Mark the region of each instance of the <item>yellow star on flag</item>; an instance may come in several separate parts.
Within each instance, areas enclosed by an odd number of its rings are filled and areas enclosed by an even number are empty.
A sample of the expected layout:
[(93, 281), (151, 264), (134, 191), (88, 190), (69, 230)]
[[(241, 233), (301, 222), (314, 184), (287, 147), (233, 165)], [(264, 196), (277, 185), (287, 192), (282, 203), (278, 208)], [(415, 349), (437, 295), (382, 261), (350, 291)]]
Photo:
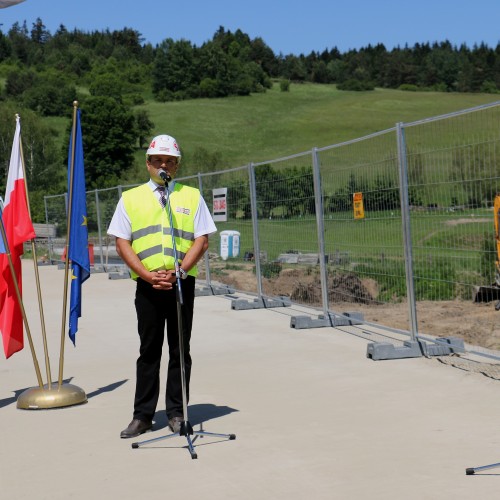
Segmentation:
[(88, 225), (87, 222), (87, 218), (84, 214), (82, 217), (83, 217), (83, 221), (81, 225), (83, 226), (87, 226)]

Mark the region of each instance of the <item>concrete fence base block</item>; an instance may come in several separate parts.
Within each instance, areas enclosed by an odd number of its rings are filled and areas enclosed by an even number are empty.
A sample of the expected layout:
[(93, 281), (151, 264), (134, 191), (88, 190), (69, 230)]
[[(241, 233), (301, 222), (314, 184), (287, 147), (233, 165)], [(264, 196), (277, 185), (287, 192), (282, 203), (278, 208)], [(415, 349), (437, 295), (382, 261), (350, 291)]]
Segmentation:
[(108, 279), (113, 279), (111, 280), (120, 279), (126, 279), (130, 278), (130, 274), (128, 270), (127, 271), (119, 272), (109, 272), (108, 275)]
[[(340, 326), (360, 325), (364, 323), (364, 315), (360, 312), (351, 311), (349, 312), (342, 312), (341, 315), (335, 315), (335, 320), (343, 323), (337, 326)], [(332, 316), (331, 312), (329, 316)]]
[(286, 307), (290, 307), (291, 303), (289, 299), (285, 297), (275, 298), (264, 297), (262, 298), (257, 298), (252, 301), (247, 300), (243, 299), (236, 299), (231, 301), (231, 309), (236, 310), (243, 310), (256, 309), (267, 308)]
[(456, 353), (465, 353), (465, 345), (463, 339), (458, 338), (454, 337), (440, 337), (442, 338), (437, 338), (435, 343), (433, 342), (425, 343), (427, 342), (421, 342), (423, 352), (425, 356), (444, 356)]
[(456, 353), (465, 352), (464, 340), (453, 337), (444, 337), (442, 338), (437, 338), (435, 342), (426, 342), (422, 340), (414, 341), (405, 341), (403, 346), (397, 347), (390, 343), (386, 342), (370, 343), (367, 347), (367, 357), (376, 360), (411, 358), (424, 356), (428, 357), (433, 356), (444, 356)]
[(419, 343), (415, 341), (404, 341), (404, 346), (395, 346), (388, 342), (380, 342), (367, 344), (367, 357), (373, 360), (400, 359), (422, 357), (423, 354)]
[(309, 316), (292, 316), (290, 320), (290, 327), (296, 329), (306, 329), (327, 327), (331, 326), (330, 320), (325, 318), (324, 316), (320, 316), (317, 318), (313, 318)]
[(236, 290), (227, 286), (204, 286), (199, 288), (196, 288), (195, 292), (195, 296), (205, 296), (234, 294)]
[(304, 329), (330, 327), (349, 326), (363, 324), (364, 320), (363, 314), (358, 312), (344, 312), (341, 314), (329, 313), (328, 318), (324, 315), (319, 315), (316, 319), (309, 316), (291, 316), (290, 327), (296, 329)]

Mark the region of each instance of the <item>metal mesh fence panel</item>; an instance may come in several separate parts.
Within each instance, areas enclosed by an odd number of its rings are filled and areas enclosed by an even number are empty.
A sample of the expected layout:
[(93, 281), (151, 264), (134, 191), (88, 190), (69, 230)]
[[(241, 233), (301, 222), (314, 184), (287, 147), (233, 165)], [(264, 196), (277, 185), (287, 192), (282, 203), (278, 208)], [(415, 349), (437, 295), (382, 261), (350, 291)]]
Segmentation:
[[(471, 333), (483, 346), (500, 347), (489, 342), (488, 337), (496, 338), (500, 332), (492, 304), (481, 307), (481, 300), (491, 299), (496, 290), (490, 288), (495, 281), (495, 264), (496, 256), (493, 206), (496, 193), (500, 193), (500, 106), (492, 106), (404, 125), (408, 168), (408, 188), (411, 206), (411, 226), (415, 293), (419, 330), (439, 336), (457, 336), (471, 339)], [(476, 301), (477, 307), (466, 315), (462, 310), (464, 302)], [(463, 316), (463, 323), (458, 329), (449, 325), (456, 325), (456, 316)]]
[(116, 251), (115, 238), (108, 235), (107, 231), (119, 200), (123, 191), (129, 189), (134, 186), (117, 186), (119, 187), (98, 190), (87, 193), (87, 202), (89, 237), (89, 241), (93, 246), (93, 251), (95, 263), (101, 265), (104, 270), (109, 270), (120, 266), (124, 266)]
[(393, 129), (355, 141), (348, 142), (335, 147), (322, 149), (319, 153), (324, 211), (325, 251), (328, 262), (328, 305), (333, 310), (361, 310), (367, 319), (373, 321), (385, 321), (387, 317), (384, 313), (389, 307), (398, 314), (392, 314), (387, 326), (408, 329), (404, 249), (402, 237), (398, 159), (396, 136)]
[(319, 279), (319, 267), (318, 238), (316, 224), (312, 163), (311, 152), (267, 163), (254, 165), (256, 201), (260, 255), (260, 274), (263, 296), (286, 296), (299, 303), (317, 306), (318, 298), (321, 304), (321, 289)]
[[(214, 212), (214, 196), (221, 190), (226, 190), (226, 195), (219, 199), (224, 200), (222, 211), (226, 214), (214, 218), (218, 232), (209, 237), (209, 257), (210, 285), (224, 285), (243, 291), (251, 293), (257, 293), (257, 287), (255, 271), (255, 258), (252, 221), (250, 203), (249, 173), (247, 165), (237, 168), (201, 175), (200, 189), (205, 200), (212, 213)], [(200, 265), (200, 278), (206, 278), (206, 266), (207, 258)]]
[(52, 224), (55, 228), (55, 236), (47, 238), (47, 259), (52, 263), (59, 261), (61, 261), (66, 239), (67, 225), (67, 221), (66, 217), (67, 211), (67, 197), (65, 193), (60, 195), (48, 196), (44, 197), (45, 205), (46, 224)]

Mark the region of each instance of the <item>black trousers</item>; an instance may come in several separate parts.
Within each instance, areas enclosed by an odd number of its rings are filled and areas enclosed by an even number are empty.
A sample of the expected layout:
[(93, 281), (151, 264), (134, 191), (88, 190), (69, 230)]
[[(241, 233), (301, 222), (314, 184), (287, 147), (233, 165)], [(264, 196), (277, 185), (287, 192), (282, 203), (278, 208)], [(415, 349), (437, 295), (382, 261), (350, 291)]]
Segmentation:
[[(158, 403), (160, 384), (160, 366), (166, 325), (169, 356), (165, 402), (168, 419), (177, 416), (183, 416), (182, 388), (176, 290), (176, 285), (169, 291), (156, 290), (147, 282), (138, 278), (135, 300), (140, 341), (140, 353), (136, 366), (136, 388), (134, 404), (134, 418), (146, 421), (152, 421)], [(186, 383), (186, 395), (189, 400), (189, 385), (191, 370), (190, 341), (192, 324), (195, 290), (195, 278), (189, 276), (181, 282), (183, 299), (182, 316), (184, 356)]]

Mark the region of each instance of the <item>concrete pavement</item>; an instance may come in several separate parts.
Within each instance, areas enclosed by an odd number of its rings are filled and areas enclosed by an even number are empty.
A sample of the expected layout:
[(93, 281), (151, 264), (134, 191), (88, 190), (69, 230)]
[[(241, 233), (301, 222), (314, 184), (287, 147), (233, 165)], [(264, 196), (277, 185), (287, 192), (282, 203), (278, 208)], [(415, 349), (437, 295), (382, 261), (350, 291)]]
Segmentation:
[[(24, 389), (37, 385), (29, 347), (0, 363), (0, 418), (1, 430), (0, 499), (163, 499), (338, 499), (495, 499), (500, 489), (500, 468), (466, 477), (465, 468), (500, 462), (500, 381), (424, 358), (374, 362), (366, 357), (367, 341), (333, 328), (291, 330), (289, 315), (283, 310), (231, 310), (228, 296), (197, 297), (192, 342), (193, 367), (189, 420), (196, 429), (237, 435), (234, 441), (205, 438), (195, 440), (198, 459), (192, 461), (181, 436), (132, 450), (130, 443), (168, 435), (161, 396), (153, 431), (133, 440), (120, 440), (119, 433), (131, 420), (138, 341), (133, 303), (134, 283), (130, 280), (109, 280), (107, 274), (93, 274), (83, 286), (83, 310), (75, 347), (66, 339), (65, 348), (64, 379), (86, 390), (88, 403), (70, 408), (50, 410), (17, 410), (16, 398)], [(58, 370), (64, 271), (52, 266), (39, 267), (53, 379), (57, 380)], [(44, 380), (45, 372), (32, 261), (23, 262), (24, 300)]]

